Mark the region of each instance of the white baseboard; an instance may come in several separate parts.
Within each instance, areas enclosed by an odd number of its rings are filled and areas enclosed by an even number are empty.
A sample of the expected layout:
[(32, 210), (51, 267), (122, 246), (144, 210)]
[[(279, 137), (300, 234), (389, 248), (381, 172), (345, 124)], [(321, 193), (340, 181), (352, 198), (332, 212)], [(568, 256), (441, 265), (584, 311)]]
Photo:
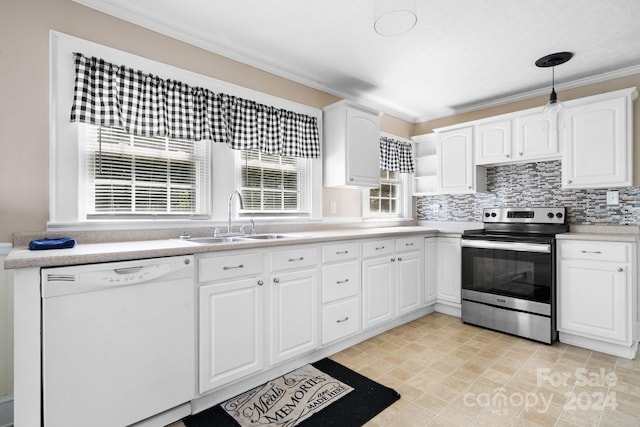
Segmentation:
[(0, 396), (0, 427), (8, 427), (13, 426), (13, 395), (6, 395), (4, 396)]

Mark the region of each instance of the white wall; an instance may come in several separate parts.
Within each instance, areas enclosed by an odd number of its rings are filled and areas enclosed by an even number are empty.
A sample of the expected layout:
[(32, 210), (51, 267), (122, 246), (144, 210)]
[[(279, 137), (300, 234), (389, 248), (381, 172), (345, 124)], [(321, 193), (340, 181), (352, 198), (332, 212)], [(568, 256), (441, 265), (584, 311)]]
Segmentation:
[(6, 271), (3, 267), (5, 258), (11, 248), (11, 244), (7, 243), (0, 243), (0, 396), (8, 395), (13, 393), (13, 279), (12, 271)]

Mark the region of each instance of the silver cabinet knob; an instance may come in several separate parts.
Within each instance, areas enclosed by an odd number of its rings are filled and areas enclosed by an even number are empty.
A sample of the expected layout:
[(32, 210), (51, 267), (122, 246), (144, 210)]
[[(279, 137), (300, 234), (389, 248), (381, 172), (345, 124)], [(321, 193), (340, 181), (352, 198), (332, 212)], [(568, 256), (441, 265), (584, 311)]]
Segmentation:
[(401, 262), (399, 261), (402, 261), (402, 259), (403, 258), (399, 257), (398, 256), (397, 261)]
[(506, 158), (510, 158), (510, 155), (508, 154), (505, 155)]
[(523, 152), (519, 152), (519, 154), (518, 152), (519, 156), (523, 156)]
[(279, 277), (278, 279), (277, 277), (273, 279), (273, 282), (277, 284), (278, 282), (279, 284), (280, 279), (279, 281)]
[(623, 270), (623, 268), (619, 267), (617, 269), (618, 272), (622, 272)]
[(257, 284), (260, 286), (263, 286), (264, 282), (262, 280), (258, 280)]

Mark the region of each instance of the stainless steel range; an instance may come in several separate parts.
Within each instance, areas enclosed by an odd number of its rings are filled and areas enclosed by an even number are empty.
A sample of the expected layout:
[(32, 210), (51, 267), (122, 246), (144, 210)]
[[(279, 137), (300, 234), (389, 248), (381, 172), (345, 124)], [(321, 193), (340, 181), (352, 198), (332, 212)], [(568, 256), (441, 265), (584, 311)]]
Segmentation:
[(487, 208), (483, 210), (484, 229), (465, 231), (462, 236), (462, 322), (496, 330), (550, 344), (557, 339), (555, 307), (556, 274), (555, 267), (555, 235), (567, 231), (566, 209), (562, 207), (542, 208)]

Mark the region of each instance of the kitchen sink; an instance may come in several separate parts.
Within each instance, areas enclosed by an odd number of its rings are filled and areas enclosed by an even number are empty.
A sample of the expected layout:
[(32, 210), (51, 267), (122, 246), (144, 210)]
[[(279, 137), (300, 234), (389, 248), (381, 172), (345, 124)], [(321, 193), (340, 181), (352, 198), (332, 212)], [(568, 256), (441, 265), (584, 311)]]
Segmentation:
[(242, 237), (242, 239), (266, 240), (269, 240), (286, 239), (294, 237), (292, 236), (276, 234), (258, 234), (256, 235), (247, 235)]
[(207, 244), (224, 243), (238, 242), (243, 241), (243, 238), (238, 236), (231, 236), (229, 237), (199, 237), (186, 239), (186, 241), (197, 243)]

